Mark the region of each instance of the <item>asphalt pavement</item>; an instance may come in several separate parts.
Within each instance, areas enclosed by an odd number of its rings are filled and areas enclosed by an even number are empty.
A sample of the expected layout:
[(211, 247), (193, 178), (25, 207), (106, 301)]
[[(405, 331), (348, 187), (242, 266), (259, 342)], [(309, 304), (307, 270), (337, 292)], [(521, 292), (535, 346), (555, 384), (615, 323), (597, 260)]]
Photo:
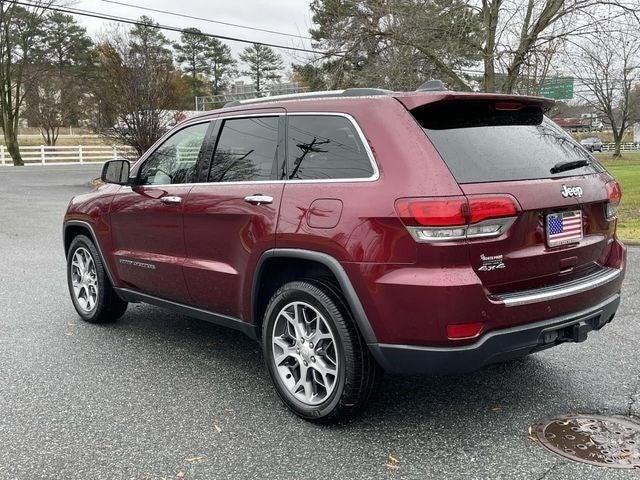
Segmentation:
[(67, 291), (61, 235), (62, 217), (70, 197), (91, 188), (87, 182), (99, 175), (97, 166), (0, 167), (0, 479), (224, 479), (228, 478), (311, 479), (401, 478), (420, 479), (574, 479), (637, 478), (637, 474), (559, 460), (528, 438), (528, 426), (545, 417), (572, 412), (612, 415), (640, 415), (640, 361), (639, 288), (640, 250), (630, 249), (628, 270), (621, 307), (613, 323), (580, 344), (568, 344), (509, 363), (491, 366), (475, 373), (456, 377), (385, 377), (378, 395), (363, 415), (341, 427), (319, 427), (296, 418), (280, 403), (267, 375), (258, 346), (242, 334), (145, 305), (131, 305), (119, 323), (101, 326), (81, 322), (74, 311)]

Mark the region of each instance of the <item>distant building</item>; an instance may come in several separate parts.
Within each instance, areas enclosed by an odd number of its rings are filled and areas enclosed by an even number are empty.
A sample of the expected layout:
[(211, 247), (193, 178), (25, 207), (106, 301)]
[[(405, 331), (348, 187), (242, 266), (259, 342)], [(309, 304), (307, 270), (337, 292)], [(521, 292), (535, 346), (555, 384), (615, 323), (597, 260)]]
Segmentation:
[(583, 113), (578, 116), (573, 116), (569, 117), (565, 116), (558, 116), (553, 118), (553, 121), (566, 130), (573, 132), (585, 132), (602, 131), (604, 126), (604, 125), (599, 116), (595, 113)]

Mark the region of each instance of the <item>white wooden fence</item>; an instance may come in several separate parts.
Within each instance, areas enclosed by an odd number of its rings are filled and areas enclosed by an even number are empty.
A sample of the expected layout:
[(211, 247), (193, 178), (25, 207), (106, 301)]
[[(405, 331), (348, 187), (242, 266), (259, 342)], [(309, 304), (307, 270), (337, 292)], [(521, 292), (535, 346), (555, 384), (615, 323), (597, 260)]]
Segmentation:
[[(624, 151), (636, 151), (640, 150), (640, 143), (636, 142), (628, 142), (626, 143), (622, 143), (621, 146), (621, 150)], [(615, 149), (615, 144), (613, 143), (603, 143), (603, 151), (614, 151)]]
[[(134, 148), (126, 146), (81, 145), (74, 146), (21, 146), (20, 150), (24, 164), (62, 164), (77, 163), (81, 164), (90, 163), (102, 163), (108, 160), (119, 158), (133, 158), (136, 156)], [(0, 144), (0, 165), (12, 165), (12, 160), (5, 146)]]
[[(43, 164), (58, 165), (74, 163), (82, 164), (89, 163), (102, 163), (108, 160), (119, 158), (134, 159), (137, 155), (133, 148), (125, 146), (84, 145), (69, 146), (23, 146), (19, 148), (25, 164)], [(0, 165), (12, 165), (12, 160), (5, 146), (0, 144)], [(640, 142), (621, 143), (621, 151), (640, 151)], [(183, 148), (178, 153), (187, 157), (197, 155), (197, 150), (189, 147)], [(603, 143), (603, 151), (614, 151), (615, 143)]]

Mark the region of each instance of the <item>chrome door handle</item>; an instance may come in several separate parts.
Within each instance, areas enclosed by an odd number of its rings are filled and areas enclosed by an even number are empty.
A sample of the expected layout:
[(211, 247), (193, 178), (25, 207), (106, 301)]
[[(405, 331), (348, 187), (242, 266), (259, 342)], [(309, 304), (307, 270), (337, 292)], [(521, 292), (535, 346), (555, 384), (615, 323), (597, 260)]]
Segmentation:
[(252, 204), (256, 205), (267, 204), (271, 204), (273, 201), (273, 197), (265, 195), (257, 194), (253, 195), (251, 195), (244, 198), (245, 201)]
[(182, 200), (181, 197), (177, 196), (165, 196), (160, 198), (160, 201), (165, 204), (180, 204)]

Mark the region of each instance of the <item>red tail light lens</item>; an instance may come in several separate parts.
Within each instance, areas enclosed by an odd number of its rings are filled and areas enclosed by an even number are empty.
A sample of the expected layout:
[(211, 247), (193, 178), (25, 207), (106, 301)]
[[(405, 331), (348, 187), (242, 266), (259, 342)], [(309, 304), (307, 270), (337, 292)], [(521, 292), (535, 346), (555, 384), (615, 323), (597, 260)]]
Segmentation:
[(469, 223), (473, 224), (487, 219), (500, 218), (515, 216), (517, 212), (517, 208), (514, 201), (511, 197), (503, 196), (495, 196), (491, 197), (469, 197), (469, 208), (470, 214)]
[(457, 324), (447, 325), (447, 337), (452, 340), (468, 339), (477, 337), (481, 333), (484, 324), (481, 322), (471, 323)]
[(464, 211), (466, 207), (466, 197), (448, 197), (443, 199), (401, 199), (396, 202), (396, 209), (398, 214), (406, 225), (425, 226), (456, 226), (465, 224), (466, 220)]
[(618, 182), (614, 181), (606, 183), (606, 188), (608, 199), (609, 200), (605, 208), (605, 214), (606, 218), (610, 221), (617, 218), (618, 210), (618, 206), (621, 200), (622, 194), (622, 190)]
[(611, 181), (606, 184), (606, 188), (609, 201), (612, 203), (619, 204), (622, 196), (622, 191), (621, 187), (617, 181)]
[(492, 237), (500, 235), (512, 222), (518, 211), (518, 206), (515, 199), (508, 195), (474, 195), (466, 196), (430, 198), (418, 198), (400, 199), (396, 201), (396, 211), (416, 241), (422, 242), (456, 240), (467, 238)]

